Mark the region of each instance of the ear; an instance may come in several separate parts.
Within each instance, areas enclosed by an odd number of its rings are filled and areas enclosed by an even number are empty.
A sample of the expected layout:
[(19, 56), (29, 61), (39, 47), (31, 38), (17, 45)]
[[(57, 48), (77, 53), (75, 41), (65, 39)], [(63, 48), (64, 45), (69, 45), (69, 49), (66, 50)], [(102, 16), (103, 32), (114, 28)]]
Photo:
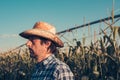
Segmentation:
[(47, 48), (51, 45), (51, 41), (47, 40), (46, 42), (46, 46)]

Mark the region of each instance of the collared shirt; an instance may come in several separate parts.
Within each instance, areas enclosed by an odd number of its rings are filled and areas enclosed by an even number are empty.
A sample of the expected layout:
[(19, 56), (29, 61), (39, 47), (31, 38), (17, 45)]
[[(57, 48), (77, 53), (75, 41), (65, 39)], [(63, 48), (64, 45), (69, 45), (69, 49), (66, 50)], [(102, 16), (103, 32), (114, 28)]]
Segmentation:
[(31, 78), (31, 80), (74, 80), (74, 76), (70, 69), (68, 65), (63, 62), (59, 60), (52, 54), (52, 55), (47, 58), (41, 62), (37, 63), (36, 68), (35, 66), (35, 70)]

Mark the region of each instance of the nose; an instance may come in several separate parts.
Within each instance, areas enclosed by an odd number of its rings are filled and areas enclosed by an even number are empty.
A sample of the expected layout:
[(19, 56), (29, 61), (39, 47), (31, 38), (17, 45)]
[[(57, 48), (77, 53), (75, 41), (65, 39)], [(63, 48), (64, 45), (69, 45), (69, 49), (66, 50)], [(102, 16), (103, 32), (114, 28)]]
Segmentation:
[(27, 47), (30, 47), (31, 45), (31, 41), (29, 39), (26, 44)]

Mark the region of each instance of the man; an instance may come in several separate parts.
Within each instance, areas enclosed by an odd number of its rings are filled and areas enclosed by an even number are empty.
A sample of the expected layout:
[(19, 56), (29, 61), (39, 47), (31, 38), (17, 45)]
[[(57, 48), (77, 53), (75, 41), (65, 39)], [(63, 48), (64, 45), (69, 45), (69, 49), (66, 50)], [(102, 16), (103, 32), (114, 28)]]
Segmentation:
[(31, 80), (74, 80), (74, 78), (73, 74), (70, 69), (69, 66), (59, 60), (55, 57), (53, 53), (55, 52), (57, 46), (58, 47), (62, 47), (64, 46), (63, 43), (56, 34), (55, 27), (45, 22), (37, 22), (33, 27), (33, 29), (27, 30), (21, 33), (20, 32), (20, 36), (24, 37), (24, 38), (28, 39), (28, 40), (26, 44), (28, 46), (30, 53), (31, 57), (37, 59), (38, 64), (37, 62), (35, 69), (35, 70), (32, 75)]

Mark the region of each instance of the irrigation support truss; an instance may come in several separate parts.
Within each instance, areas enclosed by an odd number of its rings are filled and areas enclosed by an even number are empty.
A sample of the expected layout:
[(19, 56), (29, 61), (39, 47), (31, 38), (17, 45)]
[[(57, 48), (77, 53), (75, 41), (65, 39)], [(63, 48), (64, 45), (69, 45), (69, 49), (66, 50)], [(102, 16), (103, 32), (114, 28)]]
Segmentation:
[[(56, 33), (59, 35), (62, 33), (69, 32), (76, 29), (81, 28), (86, 26), (91, 25), (102, 22), (107, 21), (112, 19), (112, 17), (111, 16), (101, 19), (88, 23), (78, 26), (71, 28), (69, 28), (69, 29), (58, 32)], [(114, 18), (119, 18), (120, 16), (120, 14), (116, 15), (115, 14)]]

